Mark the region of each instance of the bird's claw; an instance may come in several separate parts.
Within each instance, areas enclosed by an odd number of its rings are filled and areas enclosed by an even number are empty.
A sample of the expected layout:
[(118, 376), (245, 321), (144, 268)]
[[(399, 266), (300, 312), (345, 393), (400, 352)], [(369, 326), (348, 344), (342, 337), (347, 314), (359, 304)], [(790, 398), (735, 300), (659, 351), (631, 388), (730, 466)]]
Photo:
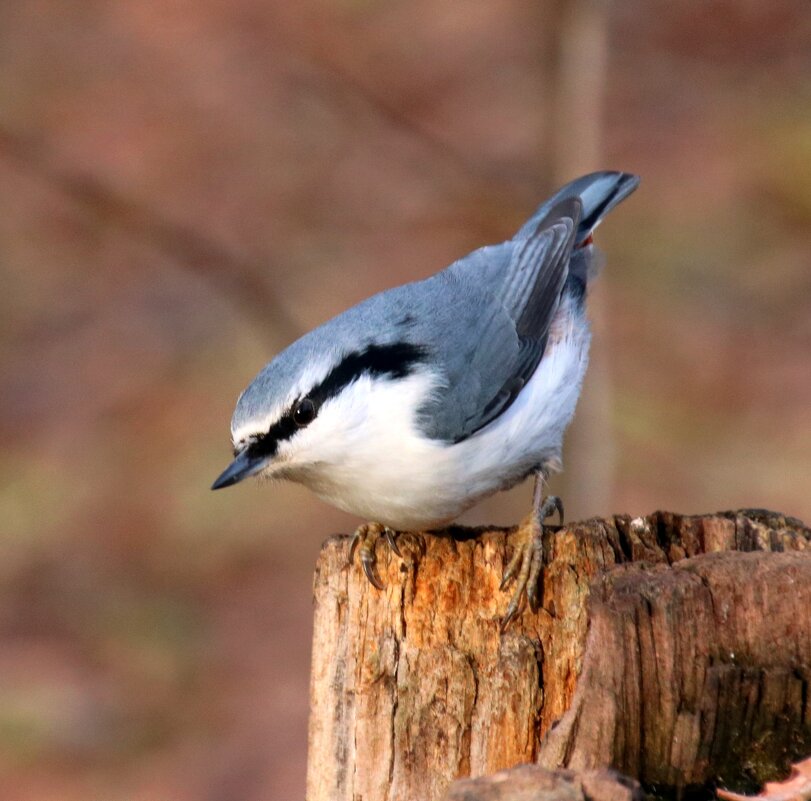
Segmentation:
[(392, 529), (385, 527), (384, 530), (384, 534), (386, 541), (390, 548), (398, 558), (403, 558), (402, 554), (397, 544), (395, 533)]
[(514, 552), (504, 572), (499, 590), (504, 590), (512, 579), (516, 577), (516, 587), (500, 625), (500, 630), (502, 634), (522, 609), (524, 597), (533, 613), (539, 611), (541, 600), (541, 575), (544, 562), (543, 545), (543, 521), (557, 511), (562, 524), (563, 518), (563, 504), (558, 496), (550, 496), (544, 500), (539, 509), (533, 511), (517, 532), (518, 538)]
[(403, 557), (397, 545), (395, 532), (380, 523), (368, 523), (360, 526), (356, 530), (351, 541), (348, 558), (349, 566), (353, 563), (356, 550), (358, 551), (362, 569), (368, 580), (377, 590), (383, 590), (385, 585), (378, 575), (376, 567), (377, 563), (375, 548), (377, 540), (383, 537), (391, 550), (398, 556)]

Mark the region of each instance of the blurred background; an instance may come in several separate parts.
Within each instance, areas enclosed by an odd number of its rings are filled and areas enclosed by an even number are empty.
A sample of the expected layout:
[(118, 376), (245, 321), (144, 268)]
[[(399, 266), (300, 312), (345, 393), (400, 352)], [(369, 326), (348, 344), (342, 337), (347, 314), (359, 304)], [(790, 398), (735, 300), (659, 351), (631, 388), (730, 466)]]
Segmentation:
[[(170, 3), (33, 0), (0, 6), (0, 799), (210, 800), (304, 798), (312, 568), (322, 539), (357, 524), (296, 487), (244, 485), (215, 495), (207, 488), (230, 458), (229, 419), (237, 394), (268, 359), (299, 334), (379, 289), (429, 275), (479, 245), (507, 238), (555, 186), (593, 168), (617, 168), (641, 173), (643, 185), (598, 232), (609, 261), (591, 299), (596, 341), (591, 368), (559, 480), (569, 518), (663, 508), (688, 513), (761, 505), (811, 520), (811, 14), (806, 0), (687, 2), (340, 0), (176, 0)], [(488, 501), (467, 515), (466, 522), (514, 523), (528, 510), (529, 486)]]

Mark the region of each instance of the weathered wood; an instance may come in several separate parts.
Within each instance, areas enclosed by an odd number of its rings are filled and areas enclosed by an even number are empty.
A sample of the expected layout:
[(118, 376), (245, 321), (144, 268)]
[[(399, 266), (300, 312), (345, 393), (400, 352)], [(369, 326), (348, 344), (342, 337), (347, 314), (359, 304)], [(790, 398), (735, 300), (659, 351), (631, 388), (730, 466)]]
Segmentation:
[[(395, 558), (381, 543), (377, 550), (386, 591), (374, 591), (358, 569), (347, 567), (348, 538), (335, 536), (324, 544), (314, 580), (315, 609), (307, 801), (404, 801), (440, 799), (455, 777), (485, 775), (525, 762), (593, 768), (616, 767), (641, 779), (680, 786), (712, 778), (719, 752), (738, 747), (730, 738), (736, 729), (762, 738), (766, 716), (788, 709), (803, 732), (811, 725), (808, 685), (811, 658), (801, 640), (811, 644), (811, 554), (808, 529), (797, 521), (767, 512), (747, 511), (689, 518), (665, 513), (634, 519), (591, 520), (546, 533), (543, 607), (536, 616), (526, 610), (502, 637), (497, 627), (508, 597), (498, 589), (512, 530), (460, 530), (399, 540), (405, 558)], [(744, 561), (698, 555), (736, 550), (805, 552)], [(741, 706), (740, 719), (722, 721)], [(594, 591), (589, 634), (589, 598)], [(707, 730), (722, 738), (710, 743)]]
[(607, 770), (579, 774), (568, 770), (551, 771), (535, 765), (524, 765), (486, 777), (460, 780), (453, 783), (445, 801), (644, 801), (645, 796), (639, 784), (628, 778)]
[(649, 571), (635, 564), (607, 573), (593, 587), (590, 628), (583, 669), (571, 708), (546, 740), (540, 754), (541, 764), (584, 769), (609, 765), (652, 785), (681, 789), (713, 782), (732, 787), (753, 786), (787, 771), (792, 757), (811, 752), (811, 552), (768, 554), (727, 552), (706, 555)]

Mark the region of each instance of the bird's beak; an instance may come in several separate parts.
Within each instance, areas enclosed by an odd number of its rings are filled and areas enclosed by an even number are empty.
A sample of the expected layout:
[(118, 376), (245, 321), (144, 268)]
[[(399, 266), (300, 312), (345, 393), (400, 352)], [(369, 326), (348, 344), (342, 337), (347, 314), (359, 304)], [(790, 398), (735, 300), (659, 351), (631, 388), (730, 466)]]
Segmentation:
[(247, 449), (239, 453), (233, 461), (221, 474), (212, 485), (211, 489), (215, 490), (231, 486), (259, 472), (265, 467), (269, 460), (269, 456), (258, 456), (250, 455)]

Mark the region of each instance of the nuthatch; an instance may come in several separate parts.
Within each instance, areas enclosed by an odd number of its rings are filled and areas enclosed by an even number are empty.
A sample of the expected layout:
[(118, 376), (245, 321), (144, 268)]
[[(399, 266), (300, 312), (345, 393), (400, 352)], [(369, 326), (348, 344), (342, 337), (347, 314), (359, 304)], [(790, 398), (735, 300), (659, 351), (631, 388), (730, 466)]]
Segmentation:
[(533, 512), (522, 527), (519, 546), (505, 572), (502, 587), (515, 576), (517, 586), (503, 619), (503, 627), (517, 614), (524, 592), (532, 609), (538, 609), (544, 520), (556, 509), (564, 518), (560, 500), (542, 497), (548, 472), (560, 469), (563, 434), (573, 415), (587, 364), (590, 333), (585, 311), (586, 290), (596, 257), (591, 235), (605, 214), (637, 188), (638, 177), (620, 172), (598, 172), (574, 180), (544, 203), (510, 241), (478, 249), (428, 279), (390, 289), (365, 300), (300, 338), (265, 366), (239, 398), (230, 428), (236, 456), (212, 487), (219, 490), (254, 475), (298, 481), (335, 506), (375, 522), (358, 527), (351, 552), (360, 543), (360, 560), (371, 583), (382, 586), (375, 569), (375, 540), (383, 535), (397, 552), (394, 531), (426, 531), (444, 526), (483, 498), (536, 474)]

